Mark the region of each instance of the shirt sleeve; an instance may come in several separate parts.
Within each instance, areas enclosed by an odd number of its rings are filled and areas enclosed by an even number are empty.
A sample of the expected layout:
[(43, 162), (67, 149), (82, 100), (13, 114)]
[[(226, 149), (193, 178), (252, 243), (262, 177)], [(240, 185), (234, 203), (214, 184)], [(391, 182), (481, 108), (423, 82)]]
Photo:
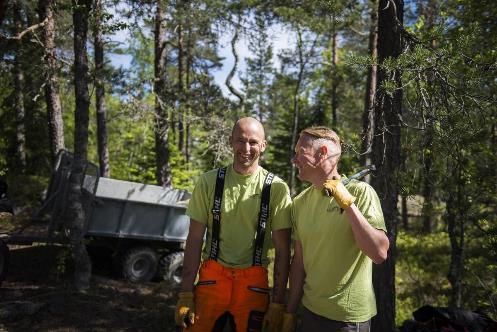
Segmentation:
[(290, 218), (291, 200), (288, 187), (285, 182), (274, 182), (271, 187), (271, 229), (274, 230), (287, 229), (292, 227)]
[(293, 240), (301, 241), (298, 235), (298, 232), (296, 220), (296, 215), (295, 200), (291, 205), (291, 216), (292, 232), (292, 236)]
[(356, 197), (355, 203), (358, 208), (366, 219), (374, 228), (383, 230), (383, 231), (387, 232), (379, 198), (376, 192), (371, 186), (364, 182), (360, 182), (357, 186), (355, 186), (351, 193)]
[(193, 191), (192, 196), (189, 203), (187, 208), (186, 213), (190, 218), (207, 225), (209, 216), (209, 208), (208, 189), (206, 183), (205, 176), (201, 176)]

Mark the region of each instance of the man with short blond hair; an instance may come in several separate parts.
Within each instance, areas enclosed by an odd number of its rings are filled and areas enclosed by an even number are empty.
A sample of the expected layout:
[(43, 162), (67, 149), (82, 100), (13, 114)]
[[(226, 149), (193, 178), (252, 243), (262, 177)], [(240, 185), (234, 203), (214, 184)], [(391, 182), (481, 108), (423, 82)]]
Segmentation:
[(310, 127), (302, 131), (295, 148), (295, 156), (292, 161), (298, 169), (300, 180), (310, 182), (312, 185), (294, 198), (292, 206), (292, 220), (294, 232), (294, 253), (290, 273), (290, 294), (282, 328), (283, 332), (293, 331), (295, 327), (295, 312), (301, 299), (303, 304), (302, 331), (369, 331), (370, 320), (376, 313), (375, 297), (372, 282), (372, 262), (379, 264), (386, 259), (389, 245), (379, 199), (373, 188), (366, 183), (354, 180), (343, 186), (337, 167), (341, 152), (341, 141), (334, 131), (326, 127)]

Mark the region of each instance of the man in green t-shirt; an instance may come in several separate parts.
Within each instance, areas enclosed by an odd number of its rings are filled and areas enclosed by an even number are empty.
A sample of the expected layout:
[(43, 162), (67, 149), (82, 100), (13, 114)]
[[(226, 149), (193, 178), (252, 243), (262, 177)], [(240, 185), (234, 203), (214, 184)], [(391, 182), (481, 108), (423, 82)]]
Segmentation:
[[(241, 118), (234, 126), (230, 140), (234, 155), (232, 165), (203, 174), (198, 181), (193, 192), (187, 211), (190, 218), (190, 227), (186, 243), (183, 270), (183, 278), (175, 315), (177, 325), (184, 327), (186, 331), (212, 331), (218, 328), (219, 319), (229, 313), (233, 318), (237, 331), (261, 331), (263, 325), (274, 331), (279, 327), (284, 311), (284, 299), (289, 267), (291, 222), (290, 218), (291, 200), (288, 187), (283, 181), (259, 166), (259, 159), (266, 146), (264, 130), (260, 122), (252, 118)], [(267, 254), (270, 244), (274, 244), (275, 254), (272, 302), (269, 304), (269, 294), (267, 270), (268, 261)], [(205, 230), (207, 239), (202, 253), (202, 247)], [(198, 271), (199, 281), (193, 286)]]
[(337, 167), (341, 152), (340, 139), (334, 131), (325, 127), (311, 127), (302, 131), (295, 148), (295, 156), (292, 161), (298, 169), (300, 180), (310, 182), (312, 185), (294, 198), (292, 206), (292, 220), (294, 232), (294, 253), (290, 273), (290, 292), (287, 311), (284, 315), (282, 331), (286, 332), (295, 330), (295, 312), (301, 299), (303, 304), (302, 323), (302, 331), (369, 331), (370, 320), (376, 313), (375, 297), (372, 282), (372, 262), (378, 264), (386, 260), (389, 244), (379, 198), (373, 188), (366, 183), (354, 180), (343, 186)]

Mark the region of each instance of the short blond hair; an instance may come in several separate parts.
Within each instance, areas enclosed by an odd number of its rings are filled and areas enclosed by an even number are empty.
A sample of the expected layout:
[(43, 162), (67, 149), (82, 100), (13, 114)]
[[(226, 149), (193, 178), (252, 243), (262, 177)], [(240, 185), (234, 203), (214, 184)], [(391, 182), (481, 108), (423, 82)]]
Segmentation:
[(340, 147), (341, 147), (342, 142), (336, 132), (329, 128), (324, 126), (312, 126), (314, 127), (309, 127), (305, 129), (300, 132), (300, 135), (307, 135), (315, 139), (320, 139), (329, 140), (333, 142)]

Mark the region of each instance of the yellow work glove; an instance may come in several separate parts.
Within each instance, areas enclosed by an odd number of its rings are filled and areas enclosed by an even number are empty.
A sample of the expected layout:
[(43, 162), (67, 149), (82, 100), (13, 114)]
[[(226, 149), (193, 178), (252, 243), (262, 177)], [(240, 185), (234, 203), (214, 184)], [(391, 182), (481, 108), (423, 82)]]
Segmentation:
[(263, 331), (270, 332), (280, 332), (280, 326), (282, 322), (284, 311), (284, 305), (277, 303), (270, 303), (267, 311), (265, 314), (263, 322)]
[(280, 331), (283, 332), (294, 332), (296, 327), (296, 315), (291, 313), (284, 312), (282, 318), (282, 323)]
[(356, 197), (352, 196), (350, 193), (342, 183), (341, 180), (336, 179), (332, 179), (324, 182), (323, 186), (335, 199), (339, 206), (343, 209), (347, 208), (355, 201)]
[(178, 300), (175, 311), (175, 321), (178, 326), (185, 328), (190, 325), (194, 324), (195, 314), (194, 292), (180, 292), (178, 295)]

